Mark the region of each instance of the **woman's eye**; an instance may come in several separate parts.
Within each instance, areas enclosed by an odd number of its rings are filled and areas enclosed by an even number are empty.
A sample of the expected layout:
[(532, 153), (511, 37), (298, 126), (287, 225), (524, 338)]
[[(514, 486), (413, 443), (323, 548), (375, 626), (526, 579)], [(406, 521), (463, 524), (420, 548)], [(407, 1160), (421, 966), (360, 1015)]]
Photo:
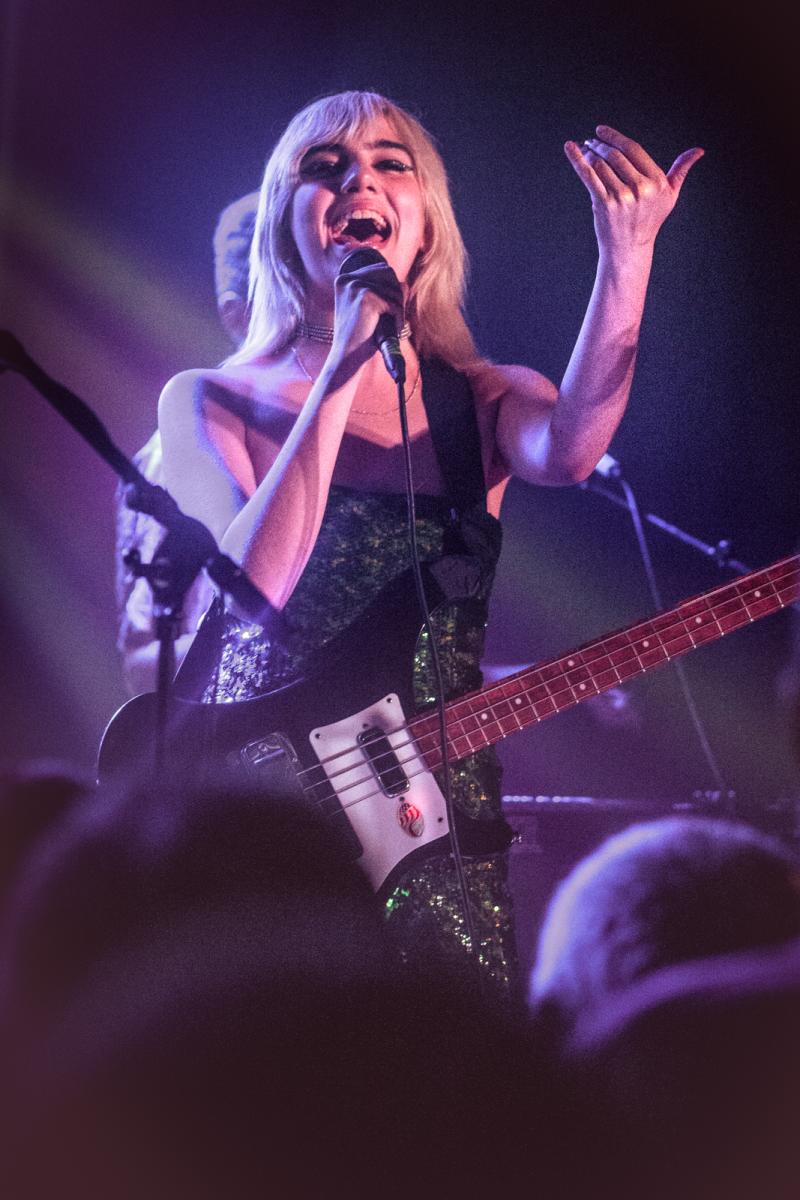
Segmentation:
[(313, 177), (323, 177), (335, 174), (341, 167), (339, 160), (331, 159), (315, 159), (301, 166), (301, 174)]
[(409, 164), (401, 160), (387, 159), (377, 164), (381, 170), (385, 170), (401, 172), (411, 172), (414, 168)]
[[(343, 171), (347, 164), (342, 158), (320, 158), (313, 159), (301, 165), (300, 172), (303, 177), (314, 179), (331, 177)], [(391, 158), (375, 161), (373, 169), (383, 172), (388, 172), (402, 174), (414, 171), (414, 167), (405, 161)]]

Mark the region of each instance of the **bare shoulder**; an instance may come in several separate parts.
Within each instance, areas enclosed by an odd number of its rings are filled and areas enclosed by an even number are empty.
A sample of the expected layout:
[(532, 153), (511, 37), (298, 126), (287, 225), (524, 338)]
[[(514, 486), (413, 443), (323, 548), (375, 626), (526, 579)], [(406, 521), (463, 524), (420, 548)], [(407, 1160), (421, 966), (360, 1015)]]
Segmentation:
[(159, 419), (218, 419), (225, 413), (228, 419), (237, 418), (246, 424), (260, 424), (259, 417), (266, 409), (286, 409), (284, 374), (278, 364), (270, 362), (265, 364), (249, 364), (185, 370), (172, 377), (164, 387), (159, 402)]
[(159, 405), (171, 408), (182, 407), (188, 404), (194, 406), (202, 402), (221, 398), (226, 395), (233, 396), (245, 394), (245, 390), (233, 371), (224, 369), (195, 368), (182, 371), (171, 378), (162, 390)]

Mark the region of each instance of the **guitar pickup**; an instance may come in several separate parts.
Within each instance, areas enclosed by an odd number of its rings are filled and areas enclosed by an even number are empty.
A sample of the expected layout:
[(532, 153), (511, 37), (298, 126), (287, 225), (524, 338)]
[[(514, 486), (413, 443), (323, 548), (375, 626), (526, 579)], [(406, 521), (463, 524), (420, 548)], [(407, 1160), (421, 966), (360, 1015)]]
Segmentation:
[(357, 740), (369, 762), (384, 793), (391, 797), (398, 796), (409, 790), (410, 783), (383, 729), (376, 725), (361, 732)]

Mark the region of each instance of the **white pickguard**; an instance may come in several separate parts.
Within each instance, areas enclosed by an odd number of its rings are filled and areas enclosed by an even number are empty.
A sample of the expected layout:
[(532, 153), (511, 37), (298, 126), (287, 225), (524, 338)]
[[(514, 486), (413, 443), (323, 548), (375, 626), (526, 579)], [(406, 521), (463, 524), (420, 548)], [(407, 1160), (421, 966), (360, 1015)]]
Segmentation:
[[(333, 724), (312, 730), (308, 737), (363, 847), (359, 863), (377, 892), (393, 868), (411, 852), (448, 833), (449, 827), (444, 798), (434, 777), (426, 768), (410, 736), (398, 695), (391, 694), (365, 709)], [(385, 795), (365, 750), (358, 744), (358, 736), (374, 726), (381, 729), (395, 752), (410, 785), (408, 790), (396, 796)], [(422, 817), (423, 827), (418, 837), (401, 823), (400, 813), (403, 803), (414, 805)]]

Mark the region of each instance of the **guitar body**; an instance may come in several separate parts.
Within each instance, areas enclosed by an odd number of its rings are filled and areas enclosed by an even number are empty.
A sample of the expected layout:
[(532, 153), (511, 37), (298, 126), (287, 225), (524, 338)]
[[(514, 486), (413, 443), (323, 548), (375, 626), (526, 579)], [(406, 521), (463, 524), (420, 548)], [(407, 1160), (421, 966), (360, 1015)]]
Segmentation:
[[(443, 762), (437, 715), (414, 716), (413, 667), (419, 632), (416, 597), (410, 573), (382, 593), (356, 623), (314, 655), (314, 674), (260, 698), (233, 704), (210, 705), (174, 700), (168, 731), (168, 761), (189, 776), (217, 772), (224, 763), (264, 778), (265, 790), (292, 787), (304, 802), (318, 805), (339, 826), (376, 890), (385, 888), (400, 869), (420, 855), (444, 848), (440, 841), (449, 831), (444, 801), (432, 774)], [(449, 760), (457, 760), (710, 643), (800, 600), (800, 556), (793, 555), (545, 662), (524, 669), (445, 704)], [(129, 702), (112, 719), (100, 747), (99, 778), (139, 774), (151, 764), (155, 742), (155, 696), (147, 695)]]
[[(354, 624), (315, 654), (312, 673), (261, 697), (232, 703), (210, 704), (172, 698), (166, 740), (168, 770), (199, 783), (227, 768), (263, 782), (266, 797), (272, 789), (295, 792), (300, 802), (318, 807), (330, 820), (377, 890), (388, 887), (400, 868), (436, 849), (441, 853), (449, 828), (444, 797), (416, 748), (407, 723), (414, 714), (413, 665), (421, 625), (412, 578), (404, 576), (380, 596)], [(156, 743), (156, 695), (151, 693), (133, 698), (114, 715), (103, 736), (98, 759), (99, 781), (140, 776), (151, 767)]]

